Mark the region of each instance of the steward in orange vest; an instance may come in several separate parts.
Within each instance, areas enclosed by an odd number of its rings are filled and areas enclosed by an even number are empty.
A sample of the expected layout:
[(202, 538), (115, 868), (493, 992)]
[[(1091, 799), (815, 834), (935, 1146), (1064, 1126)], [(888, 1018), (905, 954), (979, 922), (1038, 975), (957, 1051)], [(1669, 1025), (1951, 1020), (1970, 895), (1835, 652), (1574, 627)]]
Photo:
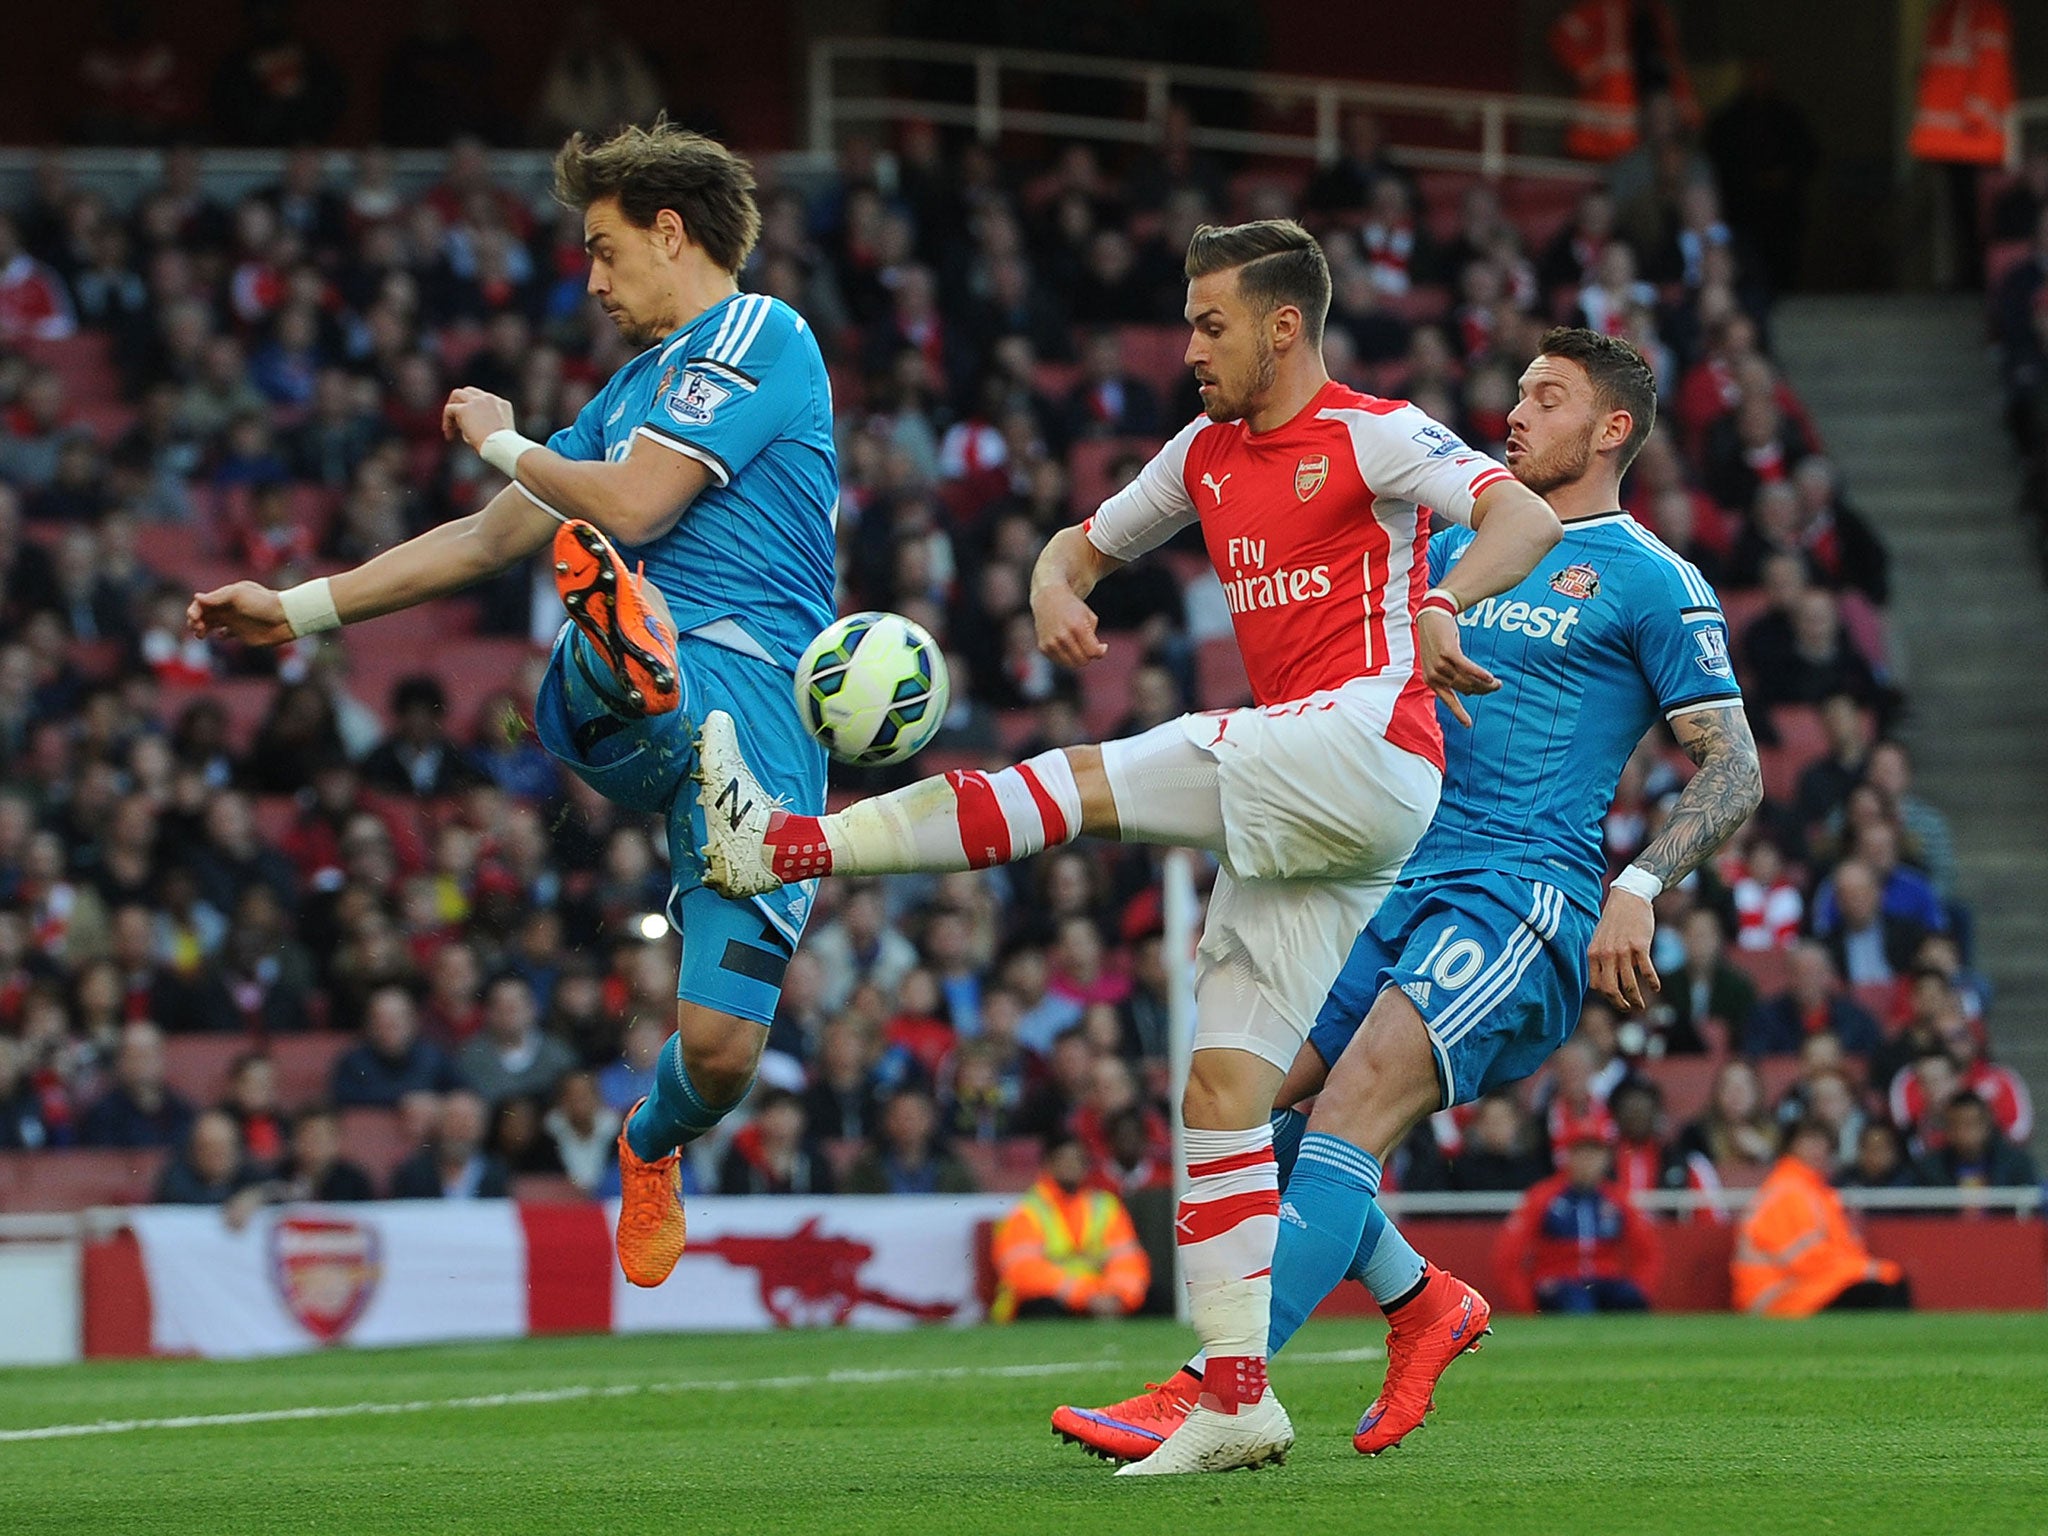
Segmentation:
[(2007, 114), (2015, 100), (2011, 61), (2011, 21), (2003, 0), (1944, 0), (1929, 22), (1919, 86), (1918, 103), (1908, 147), (1914, 158), (1935, 162), (1986, 165), (2002, 165), (2007, 149)]
[(1576, 158), (1603, 162), (1617, 159), (1635, 147), (1638, 139), (1637, 118), (1642, 92), (1637, 76), (1637, 62), (1646, 52), (1658, 58), (1668, 79), (1650, 82), (1671, 93), (1687, 125), (1697, 125), (1698, 111), (1679, 46), (1675, 21), (1662, 0), (1578, 0), (1553, 25), (1548, 38), (1552, 53), (1573, 79), (1579, 104), (1610, 109), (1596, 121), (1575, 121), (1566, 132), (1566, 150)]
[(1741, 1311), (1772, 1317), (1806, 1317), (1826, 1309), (1904, 1307), (1911, 1304), (1899, 1265), (1872, 1257), (1852, 1228), (1840, 1198), (1827, 1179), (1833, 1159), (1833, 1134), (1816, 1122), (1804, 1122), (1792, 1132), (1785, 1152), (1763, 1183), (1738, 1229), (1732, 1272), (1734, 1306)]
[(1079, 1141), (1067, 1138), (1050, 1147), (1040, 1176), (1015, 1210), (996, 1228), (992, 1247), (998, 1290), (990, 1313), (993, 1321), (1008, 1322), (1019, 1316), (1125, 1315), (1143, 1303), (1152, 1271), (1121, 1199), (1107, 1190), (1087, 1187), (1091, 1163)]

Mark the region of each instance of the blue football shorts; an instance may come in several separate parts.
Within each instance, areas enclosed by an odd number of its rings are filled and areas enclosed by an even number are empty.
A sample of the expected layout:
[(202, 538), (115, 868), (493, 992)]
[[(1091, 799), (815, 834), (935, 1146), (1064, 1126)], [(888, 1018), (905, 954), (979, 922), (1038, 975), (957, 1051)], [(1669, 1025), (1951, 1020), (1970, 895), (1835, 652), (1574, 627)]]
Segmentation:
[(1587, 990), (1586, 952), (1597, 920), (1553, 885), (1498, 871), (1401, 881), (1396, 884), (1354, 944), (1308, 1038), (1326, 1064), (1334, 1065), (1385, 988), (1399, 987), (1422, 1015), (1436, 1059), (1443, 1107), (1471, 1101), (1534, 1072), (1574, 1030)]
[(816, 881), (790, 885), (760, 897), (733, 901), (702, 885), (705, 830), (694, 779), (697, 725), (710, 710), (724, 709), (734, 718), (745, 757), (765, 790), (798, 814), (821, 814), (825, 800), (826, 754), (804, 729), (795, 708), (791, 675), (768, 661), (686, 634), (678, 645), (680, 704), (676, 710), (650, 720), (615, 713), (604, 696), (608, 670), (573, 625), (565, 625), (555, 644), (537, 699), (536, 726), (543, 745), (602, 795), (628, 810), (666, 815), (672, 879), (666, 915), (683, 939), (677, 998), (767, 1025), (774, 1017), (784, 972), (805, 927), (816, 893)]

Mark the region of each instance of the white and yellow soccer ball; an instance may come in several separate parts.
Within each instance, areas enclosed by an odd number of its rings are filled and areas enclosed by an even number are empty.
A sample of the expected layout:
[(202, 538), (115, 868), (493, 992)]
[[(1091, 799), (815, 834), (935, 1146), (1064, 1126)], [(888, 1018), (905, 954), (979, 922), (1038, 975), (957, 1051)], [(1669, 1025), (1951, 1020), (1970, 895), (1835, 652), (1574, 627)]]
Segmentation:
[(934, 637), (919, 624), (894, 613), (865, 612), (844, 616), (820, 633), (804, 651), (796, 669), (795, 700), (804, 725), (836, 761), (872, 768), (902, 762), (924, 747), (940, 727), (950, 702), (950, 684), (944, 655)]

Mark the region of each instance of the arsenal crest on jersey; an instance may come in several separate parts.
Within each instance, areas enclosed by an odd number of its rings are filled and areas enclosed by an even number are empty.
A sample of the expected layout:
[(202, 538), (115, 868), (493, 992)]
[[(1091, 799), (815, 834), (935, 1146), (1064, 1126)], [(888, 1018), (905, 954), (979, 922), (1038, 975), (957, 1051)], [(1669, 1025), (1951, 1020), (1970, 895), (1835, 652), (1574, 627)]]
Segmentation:
[(281, 1218), (269, 1234), (272, 1274), (283, 1303), (297, 1321), (322, 1344), (334, 1343), (360, 1318), (375, 1290), (382, 1271), (378, 1233), (369, 1225), (346, 1218), (304, 1215)]
[(1600, 584), (1597, 573), (1591, 566), (1583, 563), (1575, 563), (1556, 573), (1549, 582), (1550, 587), (1565, 597), (1577, 600), (1589, 600), (1598, 593)]
[(1315, 455), (1302, 458), (1296, 466), (1294, 485), (1298, 500), (1304, 504), (1316, 495), (1328, 479), (1330, 463), (1328, 455)]

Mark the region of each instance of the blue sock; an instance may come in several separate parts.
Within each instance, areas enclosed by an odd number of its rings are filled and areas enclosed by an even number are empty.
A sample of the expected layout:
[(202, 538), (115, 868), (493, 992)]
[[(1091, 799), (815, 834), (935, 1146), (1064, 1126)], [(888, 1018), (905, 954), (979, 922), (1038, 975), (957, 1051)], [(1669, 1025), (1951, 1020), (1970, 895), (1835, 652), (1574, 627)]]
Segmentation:
[(1413, 1290), (1424, 1274), (1426, 1263), (1375, 1202), (1368, 1216), (1365, 1232), (1348, 1274), (1362, 1283), (1382, 1307), (1401, 1298)]
[(1284, 1192), (1272, 1277), (1272, 1306), (1267, 1354), (1276, 1354), (1325, 1296), (1341, 1282), (1354, 1263), (1373, 1210), (1382, 1167), (1372, 1155), (1336, 1136), (1311, 1132), (1303, 1137), (1293, 1174)]
[(680, 1035), (672, 1035), (660, 1051), (652, 1091), (628, 1121), (625, 1132), (627, 1142), (637, 1156), (646, 1161), (657, 1160), (709, 1131), (746, 1097), (744, 1091), (732, 1106), (715, 1107), (707, 1104), (691, 1082), (681, 1058)]
[(1307, 1127), (1307, 1115), (1298, 1109), (1289, 1108), (1274, 1111), (1270, 1120), (1280, 1189), (1285, 1190), (1291, 1177)]

